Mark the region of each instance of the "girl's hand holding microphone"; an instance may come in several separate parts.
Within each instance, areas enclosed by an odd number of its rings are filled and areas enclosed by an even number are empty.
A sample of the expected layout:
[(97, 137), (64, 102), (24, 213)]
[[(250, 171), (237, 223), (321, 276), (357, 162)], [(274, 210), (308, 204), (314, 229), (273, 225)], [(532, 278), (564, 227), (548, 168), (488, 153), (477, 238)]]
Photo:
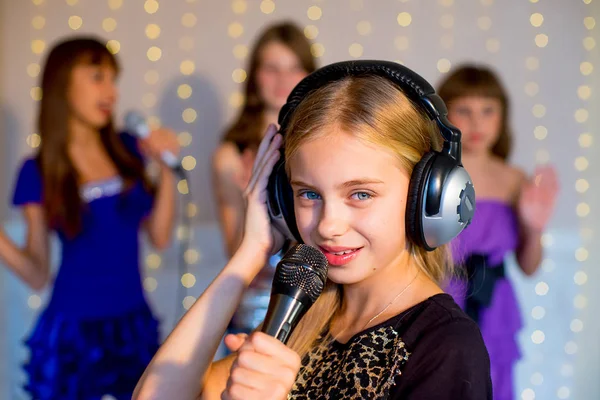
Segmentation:
[(302, 362), (298, 354), (273, 337), (261, 332), (254, 332), (250, 336), (240, 335), (227, 335), (226, 340), (227, 346), (234, 351), (239, 351), (232, 366), (226, 388), (221, 397), (224, 400), (281, 400), (286, 399), (294, 384)]
[(157, 161), (161, 166), (165, 166), (162, 158), (164, 152), (168, 152), (175, 157), (178, 157), (180, 150), (180, 146), (176, 135), (172, 130), (165, 128), (160, 128), (153, 131), (145, 138), (140, 140), (140, 147), (143, 153), (145, 154), (155, 161)]

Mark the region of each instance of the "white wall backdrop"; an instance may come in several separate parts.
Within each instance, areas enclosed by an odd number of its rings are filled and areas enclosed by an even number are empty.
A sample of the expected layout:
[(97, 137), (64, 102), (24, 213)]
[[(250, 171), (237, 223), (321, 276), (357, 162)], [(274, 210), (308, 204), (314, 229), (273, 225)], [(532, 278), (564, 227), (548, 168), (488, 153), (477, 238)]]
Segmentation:
[[(562, 188), (555, 217), (544, 239), (548, 254), (538, 275), (526, 280), (512, 265), (510, 277), (515, 281), (526, 324), (520, 338), (525, 355), (517, 370), (517, 392), (519, 399), (600, 399), (600, 325), (594, 313), (600, 305), (599, 240), (597, 229), (600, 184), (598, 154), (598, 89), (598, 26), (600, 11), (599, 0), (267, 0), (0, 0), (0, 195), (0, 209), (7, 231), (19, 242), (24, 233), (19, 217), (7, 207), (19, 159), (35, 150), (39, 140), (35, 132), (40, 64), (49, 48), (64, 35), (94, 34), (111, 43), (123, 66), (118, 122), (126, 110), (137, 108), (157, 122), (179, 131), (197, 210), (194, 244), (198, 257), (191, 257), (190, 271), (197, 280), (187, 293), (196, 298), (225, 263), (210, 188), (210, 158), (225, 124), (229, 122), (240, 104), (247, 54), (258, 31), (271, 22), (292, 19), (305, 28), (320, 65), (351, 58), (377, 58), (401, 61), (435, 84), (450, 68), (466, 60), (490, 64), (499, 72), (511, 95), (515, 144), (512, 161), (530, 173), (538, 163), (552, 162), (558, 169)], [(0, 267), (0, 398), (23, 399), (19, 386), (24, 377), (17, 367), (26, 355), (20, 344), (48, 293), (33, 293)], [(144, 258), (147, 292), (163, 323), (165, 333), (172, 327), (177, 279), (174, 249), (159, 255), (148, 250)]]

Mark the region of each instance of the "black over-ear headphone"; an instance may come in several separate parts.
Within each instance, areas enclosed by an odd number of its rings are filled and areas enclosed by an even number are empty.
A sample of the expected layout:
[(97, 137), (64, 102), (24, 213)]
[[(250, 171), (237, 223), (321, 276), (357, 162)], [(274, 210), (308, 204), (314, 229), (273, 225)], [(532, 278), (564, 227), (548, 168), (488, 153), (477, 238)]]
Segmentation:
[[(287, 128), (294, 112), (302, 101), (313, 91), (332, 82), (348, 77), (370, 75), (381, 76), (396, 84), (411, 101), (426, 112), (429, 117), (436, 122), (444, 139), (442, 151), (430, 151), (425, 154), (413, 170), (410, 182), (406, 213), (406, 233), (413, 242), (429, 251), (449, 242), (454, 238), (471, 222), (475, 209), (475, 192), (469, 175), (461, 164), (461, 132), (447, 120), (447, 107), (430, 84), (418, 74), (399, 64), (387, 61), (358, 60), (335, 63), (321, 68), (304, 78), (293, 90), (279, 114), (280, 133), (285, 137)], [(292, 190), (285, 169), (285, 161), (282, 147), (282, 153), (271, 174), (268, 185), (268, 209), (274, 225), (290, 239), (302, 242), (296, 223)]]

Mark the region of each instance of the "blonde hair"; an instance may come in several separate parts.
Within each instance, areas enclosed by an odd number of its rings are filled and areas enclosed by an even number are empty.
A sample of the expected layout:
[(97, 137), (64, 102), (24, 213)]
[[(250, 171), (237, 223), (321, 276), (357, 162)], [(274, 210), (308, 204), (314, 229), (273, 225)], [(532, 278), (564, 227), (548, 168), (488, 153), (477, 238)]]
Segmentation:
[[(437, 127), (420, 108), (416, 107), (399, 88), (385, 78), (370, 75), (358, 77), (349, 77), (326, 85), (309, 94), (296, 109), (288, 126), (285, 136), (285, 158), (290, 159), (304, 143), (327, 135), (331, 127), (337, 127), (363, 141), (389, 149), (398, 157), (401, 167), (411, 174), (414, 167), (424, 154), (432, 149), (439, 150), (441, 137)], [(288, 345), (303, 357), (315, 346), (318, 340), (325, 338), (332, 338), (328, 334), (330, 323), (341, 307), (342, 295), (342, 286), (328, 281), (322, 294), (300, 322), (291, 336)], [(451, 274), (452, 270), (449, 253), (444, 246), (430, 252), (408, 241), (407, 246), (411, 259), (419, 269), (439, 285)]]

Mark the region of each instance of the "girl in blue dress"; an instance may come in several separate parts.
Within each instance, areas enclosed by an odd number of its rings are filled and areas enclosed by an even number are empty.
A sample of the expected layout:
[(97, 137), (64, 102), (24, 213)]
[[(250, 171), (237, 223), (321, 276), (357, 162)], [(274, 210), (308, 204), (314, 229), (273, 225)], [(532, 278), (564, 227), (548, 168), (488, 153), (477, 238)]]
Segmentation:
[(155, 248), (163, 249), (169, 245), (175, 214), (175, 177), (167, 167), (161, 164), (160, 180), (154, 185), (146, 176), (143, 155), (159, 161), (162, 150), (178, 153), (177, 139), (171, 131), (163, 129), (152, 132), (149, 138), (139, 141), (129, 134), (117, 134), (111, 121), (117, 95), (116, 80), (119, 69), (116, 59), (102, 43), (92, 38), (77, 38), (57, 44), (47, 57), (42, 79), (43, 96), (39, 113), (38, 128), (42, 139), (38, 154), (23, 162), (16, 181), (13, 204), (22, 208), (27, 226), (27, 240), (24, 248), (19, 248), (0, 234), (0, 254), (11, 270), (33, 289), (40, 290), (50, 281), (49, 260), (49, 233), (55, 231), (61, 243), (61, 260), (50, 300), (26, 341), (31, 356), (25, 367), (29, 379), (25, 388), (34, 399), (98, 399), (107, 394), (119, 399), (130, 399), (136, 383), (159, 346), (158, 324), (145, 299), (140, 277), (138, 233), (144, 229)]

